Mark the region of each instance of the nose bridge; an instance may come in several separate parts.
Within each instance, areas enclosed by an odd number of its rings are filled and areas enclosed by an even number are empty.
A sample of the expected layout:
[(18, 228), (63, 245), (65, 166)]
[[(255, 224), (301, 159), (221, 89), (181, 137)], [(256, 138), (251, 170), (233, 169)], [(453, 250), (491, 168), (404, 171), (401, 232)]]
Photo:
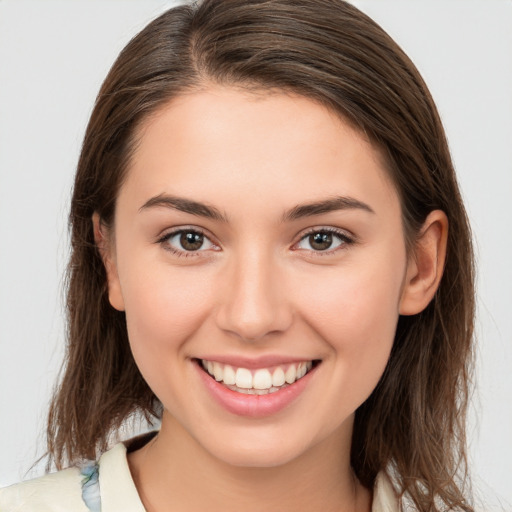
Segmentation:
[(252, 247), (241, 251), (231, 263), (219, 313), (219, 325), (222, 329), (236, 334), (244, 340), (253, 341), (260, 339), (268, 334), (286, 330), (291, 320), (291, 312), (282, 284), (280, 277), (281, 272), (274, 256), (270, 251)]

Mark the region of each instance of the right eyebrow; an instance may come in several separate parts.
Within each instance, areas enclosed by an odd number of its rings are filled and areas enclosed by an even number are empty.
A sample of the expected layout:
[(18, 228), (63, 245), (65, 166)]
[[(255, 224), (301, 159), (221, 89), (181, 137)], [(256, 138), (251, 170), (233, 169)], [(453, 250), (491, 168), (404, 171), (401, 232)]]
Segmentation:
[(227, 218), (217, 208), (203, 203), (180, 197), (165, 194), (161, 194), (151, 198), (147, 201), (139, 208), (139, 213), (150, 208), (161, 207), (173, 209), (201, 217), (227, 222)]
[(330, 198), (296, 206), (284, 214), (283, 220), (287, 221), (291, 221), (306, 217), (324, 214), (334, 211), (356, 209), (373, 214), (376, 212), (367, 204), (354, 198), (342, 196), (335, 196)]

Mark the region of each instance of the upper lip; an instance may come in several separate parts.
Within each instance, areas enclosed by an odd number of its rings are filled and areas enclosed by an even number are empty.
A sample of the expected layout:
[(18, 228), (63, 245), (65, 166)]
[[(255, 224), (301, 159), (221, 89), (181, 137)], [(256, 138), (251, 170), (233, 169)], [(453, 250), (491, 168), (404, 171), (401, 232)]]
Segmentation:
[(240, 368), (255, 369), (282, 365), (319, 360), (316, 358), (279, 355), (264, 355), (256, 357), (248, 357), (232, 355), (220, 355), (212, 354), (199, 357), (197, 359), (221, 363)]

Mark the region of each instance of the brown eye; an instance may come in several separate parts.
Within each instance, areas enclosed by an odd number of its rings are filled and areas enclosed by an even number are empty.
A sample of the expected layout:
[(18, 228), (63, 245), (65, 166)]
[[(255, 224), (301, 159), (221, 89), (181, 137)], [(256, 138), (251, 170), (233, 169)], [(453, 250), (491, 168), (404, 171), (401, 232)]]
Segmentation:
[(204, 237), (201, 233), (193, 232), (182, 232), (180, 236), (180, 244), (182, 248), (188, 251), (195, 251), (199, 250), (202, 246), (204, 242)]
[(354, 241), (342, 232), (325, 229), (320, 229), (316, 231), (312, 231), (304, 236), (299, 242), (296, 247), (299, 249), (317, 252), (323, 252), (332, 251), (342, 246), (350, 244)]
[(332, 234), (327, 232), (320, 232), (309, 235), (309, 243), (312, 249), (316, 250), (321, 251), (329, 249), (332, 245), (333, 239)]
[(176, 253), (185, 253), (202, 252), (211, 249), (219, 249), (210, 240), (210, 239), (201, 232), (191, 229), (186, 230), (179, 230), (164, 236), (159, 242), (161, 243), (169, 249)]

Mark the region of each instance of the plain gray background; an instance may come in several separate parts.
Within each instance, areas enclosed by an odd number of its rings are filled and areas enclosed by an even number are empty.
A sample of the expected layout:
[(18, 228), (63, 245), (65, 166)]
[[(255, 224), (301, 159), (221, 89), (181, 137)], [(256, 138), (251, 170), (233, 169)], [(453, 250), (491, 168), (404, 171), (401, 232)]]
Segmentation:
[[(0, 0), (0, 486), (42, 473), (41, 465), (26, 473), (44, 449), (43, 433), (47, 404), (60, 365), (64, 336), (62, 297), (62, 276), (68, 253), (66, 220), (70, 188), (84, 130), (100, 83), (123, 45), (145, 24), (175, 2), (160, 0)], [(479, 265), (477, 389), (473, 401), (469, 432), (471, 461), (476, 489), (487, 502), (482, 510), (512, 510), (512, 490), (509, 482), (512, 474), (512, 183), (512, 0), (355, 0), (355, 4), (368, 13), (392, 35), (416, 63), (430, 87), (442, 115), (473, 228)]]

